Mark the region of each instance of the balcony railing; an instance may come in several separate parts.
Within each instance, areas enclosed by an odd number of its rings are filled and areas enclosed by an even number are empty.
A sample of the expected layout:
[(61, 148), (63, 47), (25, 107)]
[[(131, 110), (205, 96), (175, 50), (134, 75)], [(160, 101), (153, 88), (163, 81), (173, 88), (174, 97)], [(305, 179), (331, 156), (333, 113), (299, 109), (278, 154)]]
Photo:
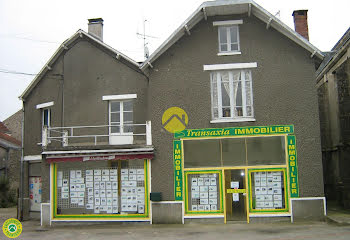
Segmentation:
[(44, 127), (42, 133), (42, 141), (41, 145), (44, 147), (56, 143), (61, 143), (63, 147), (69, 146), (90, 145), (113, 145), (136, 144), (141, 144), (152, 145), (151, 125), (151, 121), (146, 121), (146, 124), (126, 124), (118, 125), (114, 124), (110, 125), (84, 126), (53, 127)]

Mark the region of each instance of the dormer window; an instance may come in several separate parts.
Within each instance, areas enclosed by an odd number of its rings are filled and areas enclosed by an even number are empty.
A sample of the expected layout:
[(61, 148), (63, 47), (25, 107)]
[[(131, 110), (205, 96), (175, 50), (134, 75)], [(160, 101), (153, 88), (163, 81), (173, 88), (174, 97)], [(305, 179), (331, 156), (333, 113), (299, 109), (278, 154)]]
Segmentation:
[(218, 41), (219, 45), (218, 48), (219, 52), (218, 55), (230, 55), (241, 54), (240, 49), (239, 28), (239, 24), (241, 24), (244, 22), (241, 20), (233, 20), (229, 21), (219, 21), (213, 22), (213, 26), (218, 26)]

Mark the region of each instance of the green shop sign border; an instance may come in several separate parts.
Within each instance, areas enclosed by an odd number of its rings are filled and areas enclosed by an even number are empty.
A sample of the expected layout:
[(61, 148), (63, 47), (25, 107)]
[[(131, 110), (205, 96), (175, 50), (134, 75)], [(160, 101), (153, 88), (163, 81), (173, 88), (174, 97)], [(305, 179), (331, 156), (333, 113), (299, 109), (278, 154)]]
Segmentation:
[(240, 127), (219, 128), (201, 129), (186, 129), (182, 131), (174, 133), (174, 139), (183, 138), (187, 138), (214, 137), (240, 136), (259, 135), (264, 135), (287, 134), (294, 134), (294, 125), (276, 125), (272, 126), (262, 126)]
[(287, 134), (288, 159), (289, 177), (290, 197), (293, 198), (299, 197), (298, 175), (296, 145), (296, 139), (294, 135), (288, 135), (294, 133), (294, 125), (275, 125), (271, 126), (260, 126), (219, 128), (199, 129), (187, 129), (174, 133), (173, 149), (174, 169), (174, 185), (175, 201), (183, 201), (183, 183), (182, 168), (183, 170), (182, 147), (181, 140), (177, 139), (196, 138), (211, 138), (235, 136), (274, 135), (282, 135)]

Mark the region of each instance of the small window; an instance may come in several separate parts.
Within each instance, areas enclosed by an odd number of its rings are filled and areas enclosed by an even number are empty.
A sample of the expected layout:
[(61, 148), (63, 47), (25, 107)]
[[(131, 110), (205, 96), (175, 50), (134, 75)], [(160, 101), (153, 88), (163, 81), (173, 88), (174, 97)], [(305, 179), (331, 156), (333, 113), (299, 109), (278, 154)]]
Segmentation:
[(43, 109), (42, 112), (42, 127), (47, 126), (45, 127), (50, 127), (50, 117), (51, 119), (50, 109)]
[(219, 40), (219, 52), (222, 53), (239, 52), (240, 50), (239, 37), (239, 29), (238, 25), (232, 25), (230, 26), (221, 26), (218, 28)]
[(112, 133), (132, 133), (133, 131), (133, 101), (131, 100), (127, 100), (123, 101), (111, 101), (110, 104), (110, 125), (112, 125), (110, 129), (111, 134)]
[(246, 69), (241, 70), (217, 71), (211, 72), (211, 84), (212, 106), (212, 120), (253, 118), (253, 103), (252, 84), (251, 71)]

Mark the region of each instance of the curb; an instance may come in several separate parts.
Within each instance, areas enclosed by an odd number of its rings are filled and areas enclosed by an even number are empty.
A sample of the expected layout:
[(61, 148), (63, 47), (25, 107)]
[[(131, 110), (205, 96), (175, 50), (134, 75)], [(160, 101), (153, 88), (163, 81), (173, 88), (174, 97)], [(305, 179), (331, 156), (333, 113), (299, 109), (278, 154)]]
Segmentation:
[(328, 216), (326, 216), (326, 222), (330, 224), (334, 224), (338, 226), (350, 226), (350, 222), (348, 222), (340, 221), (335, 218)]

